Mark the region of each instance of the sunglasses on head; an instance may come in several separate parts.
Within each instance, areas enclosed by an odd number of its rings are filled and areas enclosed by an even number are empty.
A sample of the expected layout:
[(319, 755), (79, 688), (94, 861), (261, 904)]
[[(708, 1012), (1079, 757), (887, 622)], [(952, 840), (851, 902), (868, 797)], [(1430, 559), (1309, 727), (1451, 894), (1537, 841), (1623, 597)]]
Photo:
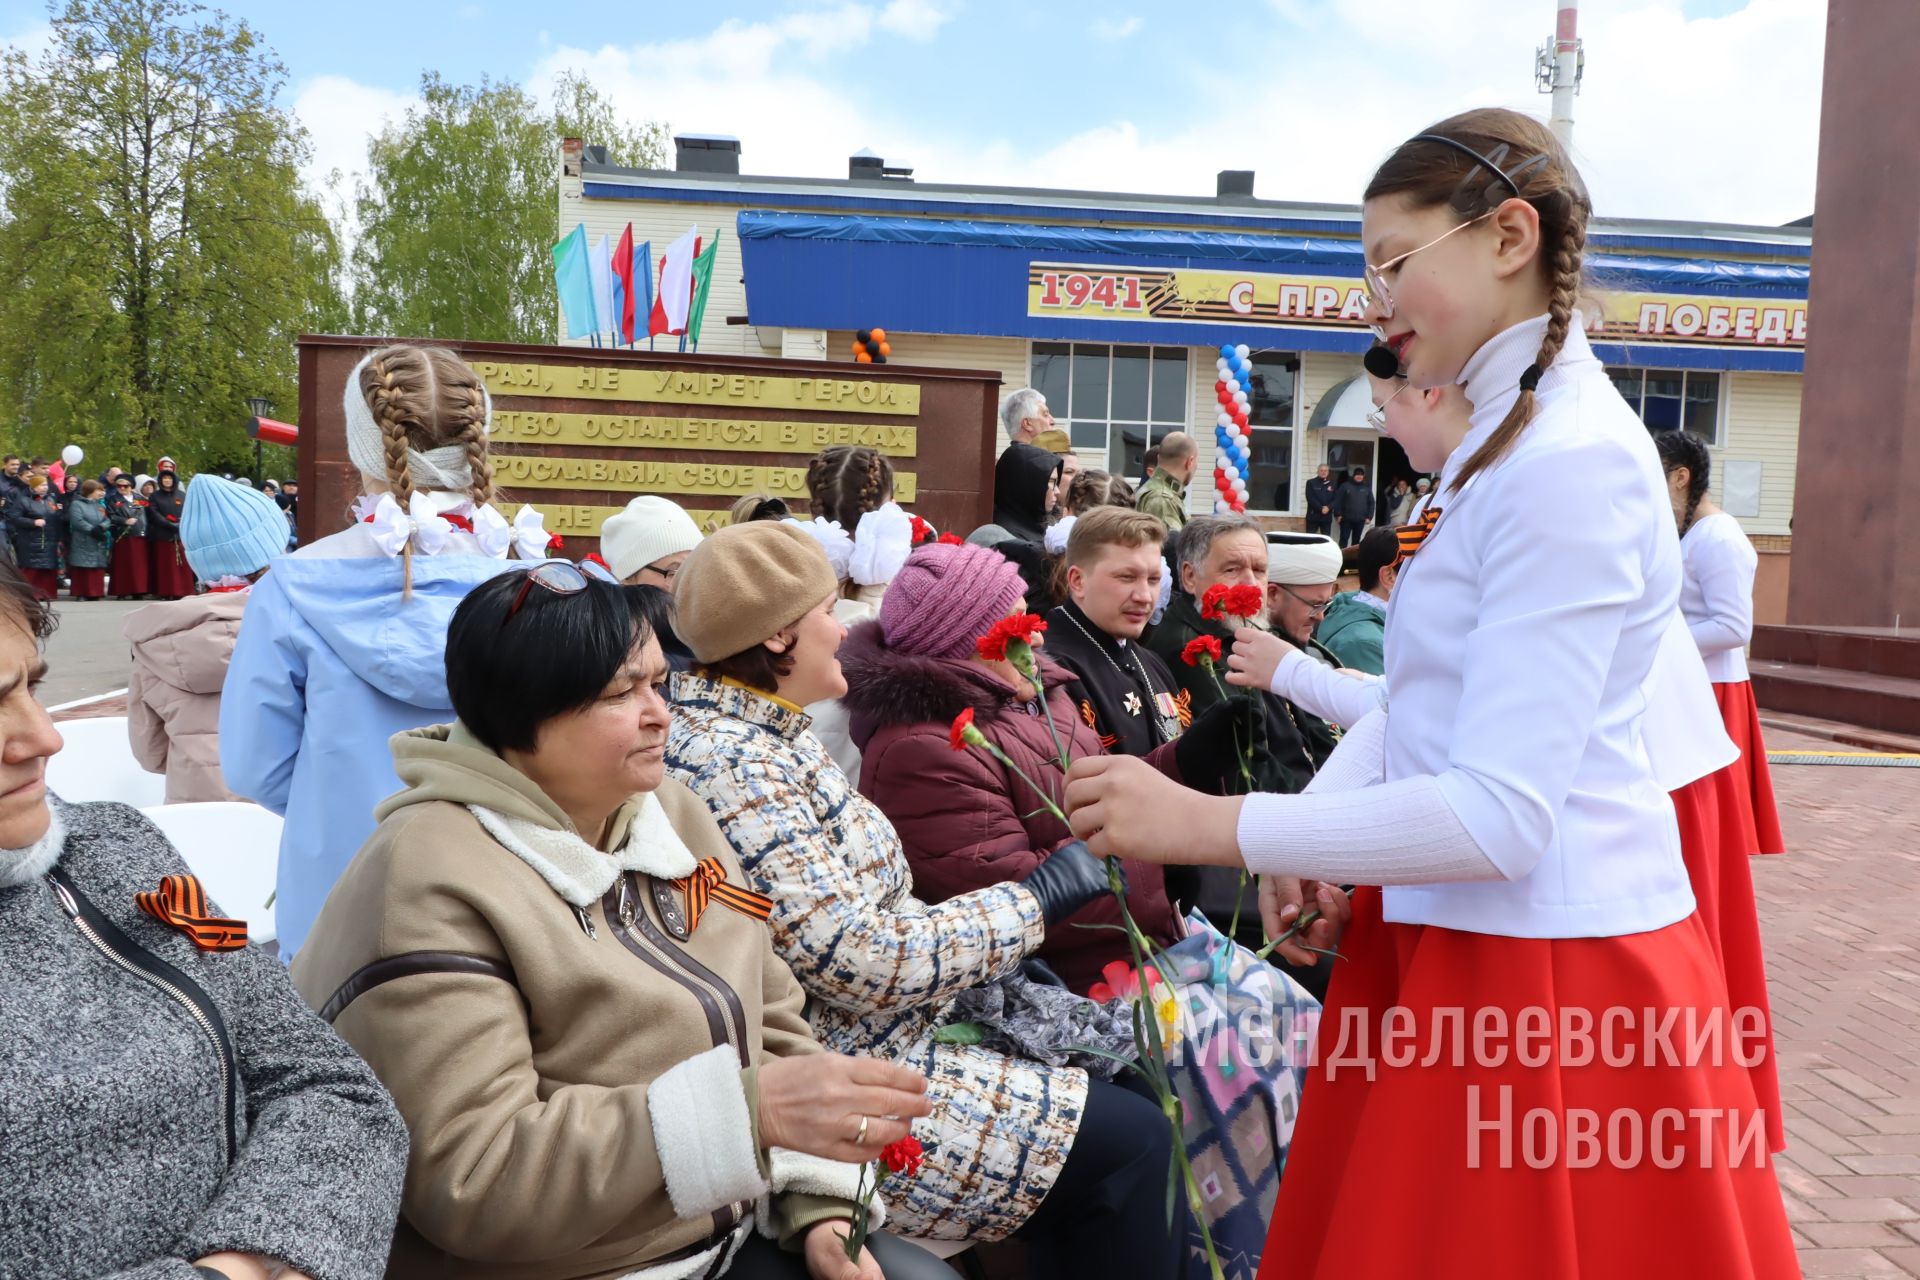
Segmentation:
[(534, 586), (538, 585), (558, 595), (571, 596), (585, 590), (592, 579), (616, 586), (620, 585), (610, 572), (594, 561), (571, 562), (551, 559), (525, 572), (523, 582), (502, 622), (502, 627), (516, 615), (526, 602)]

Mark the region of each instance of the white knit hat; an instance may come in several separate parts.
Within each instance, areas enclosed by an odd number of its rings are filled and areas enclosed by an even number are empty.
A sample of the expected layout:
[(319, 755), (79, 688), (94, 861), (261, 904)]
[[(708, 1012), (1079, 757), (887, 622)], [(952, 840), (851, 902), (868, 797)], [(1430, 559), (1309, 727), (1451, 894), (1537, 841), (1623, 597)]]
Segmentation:
[(600, 534), (600, 552), (616, 577), (622, 580), (667, 556), (692, 550), (702, 540), (699, 528), (682, 508), (668, 499), (652, 495), (633, 498), (625, 508), (605, 521)]

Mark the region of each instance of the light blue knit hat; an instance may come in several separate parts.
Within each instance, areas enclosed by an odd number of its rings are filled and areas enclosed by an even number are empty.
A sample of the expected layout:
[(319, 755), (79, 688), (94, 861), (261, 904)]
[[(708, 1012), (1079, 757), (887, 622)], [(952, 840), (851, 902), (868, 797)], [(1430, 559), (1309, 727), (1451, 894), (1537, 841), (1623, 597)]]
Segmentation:
[(198, 580), (209, 583), (227, 575), (245, 577), (266, 568), (271, 559), (285, 553), (289, 535), (287, 519), (272, 498), (252, 488), (206, 473), (195, 475), (188, 486), (179, 525), (181, 546)]

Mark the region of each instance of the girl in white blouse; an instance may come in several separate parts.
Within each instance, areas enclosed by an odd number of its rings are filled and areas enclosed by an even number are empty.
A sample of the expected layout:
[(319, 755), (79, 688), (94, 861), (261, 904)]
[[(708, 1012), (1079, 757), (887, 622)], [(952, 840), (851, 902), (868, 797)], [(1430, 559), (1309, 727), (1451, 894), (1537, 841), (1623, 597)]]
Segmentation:
[(1483, 109), (1452, 118), (1396, 148), (1368, 185), (1361, 226), (1372, 321), (1415, 389), (1460, 384), (1472, 406), (1469, 430), (1442, 470), (1429, 527), (1390, 601), (1385, 661), (1392, 711), (1362, 718), (1326, 770), (1361, 786), (1297, 796), (1208, 797), (1185, 791), (1125, 757), (1076, 764), (1067, 796), (1076, 830), (1097, 853), (1245, 867), (1299, 880), (1311, 902), (1322, 882), (1385, 886), (1356, 894), (1321, 1031), (1319, 1053), (1262, 1265), (1262, 1277), (1595, 1277), (1628, 1271), (1772, 1278), (1799, 1274), (1744, 1056), (1764, 1029), (1737, 1026), (1681, 860), (1674, 807), (1654, 774), (1643, 739), (1648, 681), (1681, 592), (1681, 564), (1655, 449), (1574, 323), (1589, 205), (1580, 177), (1546, 128), (1518, 113)]

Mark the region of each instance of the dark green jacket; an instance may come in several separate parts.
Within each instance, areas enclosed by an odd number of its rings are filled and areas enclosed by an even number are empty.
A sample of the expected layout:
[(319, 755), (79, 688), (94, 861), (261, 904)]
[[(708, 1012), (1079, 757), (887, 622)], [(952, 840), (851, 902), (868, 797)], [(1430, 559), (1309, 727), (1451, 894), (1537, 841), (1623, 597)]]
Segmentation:
[(1160, 519), (1171, 531), (1179, 531), (1187, 521), (1184, 488), (1163, 469), (1158, 471), (1146, 481), (1136, 498), (1136, 509)]
[(1336, 657), (1340, 666), (1379, 675), (1384, 674), (1383, 651), (1385, 616), (1381, 610), (1358, 599), (1357, 593), (1348, 592), (1335, 596), (1314, 637)]

